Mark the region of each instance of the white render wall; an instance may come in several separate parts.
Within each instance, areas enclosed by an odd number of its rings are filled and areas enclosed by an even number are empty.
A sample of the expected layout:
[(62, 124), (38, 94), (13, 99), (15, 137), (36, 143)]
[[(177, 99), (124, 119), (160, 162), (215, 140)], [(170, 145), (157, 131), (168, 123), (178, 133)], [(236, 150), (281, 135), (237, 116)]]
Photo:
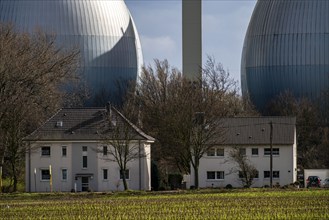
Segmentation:
[[(127, 164), (127, 169), (129, 169), (130, 177), (127, 181), (128, 185), (130, 189), (139, 190), (151, 190), (151, 173), (150, 144), (146, 144), (142, 142), (140, 143), (136, 142), (131, 144), (137, 145), (140, 144), (141, 153), (147, 155), (139, 159), (135, 159)], [(110, 155), (104, 156), (102, 152), (102, 147), (105, 145), (99, 145), (99, 152), (97, 156), (98, 158), (98, 187), (99, 185), (98, 191), (108, 191), (123, 190), (123, 182), (120, 178), (120, 170), (116, 162), (111, 161)], [(103, 180), (103, 169), (108, 169), (108, 180)]]
[[(72, 144), (67, 142), (53, 143), (46, 142), (44, 143), (37, 143), (32, 145), (30, 150), (31, 154), (27, 153), (26, 158), (26, 191), (37, 192), (50, 192), (50, 181), (41, 180), (41, 169), (49, 169), (50, 164), (51, 166), (53, 182), (52, 187), (53, 191), (70, 191), (72, 187), (71, 183), (73, 182), (72, 175), (72, 162), (70, 158), (72, 157)], [(41, 146), (49, 146), (51, 150), (51, 156), (41, 156)], [(68, 171), (68, 177), (66, 181), (61, 181), (61, 169), (66, 168)], [(62, 157), (62, 152), (61, 150), (62, 146), (66, 146), (67, 152), (67, 157)]]
[[(41, 180), (41, 169), (48, 169), (51, 164), (52, 176), (52, 191), (57, 192), (69, 192), (73, 189), (77, 189), (81, 188), (81, 179), (76, 179), (76, 174), (92, 174), (92, 176), (89, 180), (89, 186), (92, 191), (106, 191), (123, 190), (122, 180), (120, 180), (120, 172), (117, 164), (109, 160), (105, 160), (101, 148), (103, 145), (96, 142), (44, 142), (40, 143), (35, 143), (31, 144), (31, 150), (26, 155), (26, 192), (50, 192), (50, 180)], [(130, 171), (130, 177), (128, 181), (129, 188), (135, 190), (151, 190), (151, 175), (150, 148), (150, 144), (140, 142), (141, 151), (145, 151), (147, 156), (139, 161), (138, 159), (128, 163), (128, 168)], [(82, 146), (87, 146), (88, 148), (87, 154), (88, 158), (88, 168), (82, 168)], [(41, 146), (50, 146), (51, 152), (50, 156), (41, 156)], [(63, 182), (61, 170), (64, 168), (67, 169), (67, 180)], [(108, 169), (108, 180), (103, 180), (103, 169)], [(66, 146), (67, 152), (67, 157), (62, 157), (62, 146)], [(36, 175), (34, 174), (34, 170), (36, 170)]]
[[(228, 184), (230, 184), (234, 187), (243, 187), (242, 183), (238, 176), (237, 172), (232, 173), (232, 170), (238, 170), (237, 164), (230, 160), (228, 155), (232, 147), (227, 147), (221, 146), (217, 148), (224, 148), (224, 157), (216, 156), (205, 156), (200, 160), (199, 175), (199, 188), (216, 187), (224, 187)], [(291, 145), (289, 146), (273, 146), (273, 148), (279, 148), (280, 152), (278, 156), (274, 155), (273, 158), (273, 171), (280, 171), (280, 178), (273, 178), (273, 186), (278, 182), (281, 186), (295, 182), (297, 177), (296, 150), (296, 145)], [(259, 178), (255, 179), (252, 187), (262, 187), (266, 185), (270, 185), (270, 178), (264, 178), (264, 171), (270, 171), (270, 156), (264, 156), (264, 148), (269, 148), (269, 146), (239, 146), (239, 148), (246, 148), (246, 155), (250, 161), (256, 168), (259, 172)], [(224, 171), (225, 176), (223, 180), (207, 180), (207, 171)], [(191, 166), (191, 174), (188, 186), (194, 186), (194, 171)], [(251, 154), (252, 148), (258, 148), (258, 156), (252, 156)]]

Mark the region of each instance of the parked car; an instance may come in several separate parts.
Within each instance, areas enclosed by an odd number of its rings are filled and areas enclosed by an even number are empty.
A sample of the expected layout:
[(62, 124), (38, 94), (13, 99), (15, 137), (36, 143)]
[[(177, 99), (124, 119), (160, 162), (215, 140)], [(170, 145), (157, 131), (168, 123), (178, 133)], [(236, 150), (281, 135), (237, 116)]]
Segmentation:
[(327, 188), (329, 188), (329, 178), (326, 178), (322, 183), (322, 187)]
[(307, 183), (307, 188), (312, 187), (321, 187), (321, 179), (317, 176), (309, 176), (306, 181)]

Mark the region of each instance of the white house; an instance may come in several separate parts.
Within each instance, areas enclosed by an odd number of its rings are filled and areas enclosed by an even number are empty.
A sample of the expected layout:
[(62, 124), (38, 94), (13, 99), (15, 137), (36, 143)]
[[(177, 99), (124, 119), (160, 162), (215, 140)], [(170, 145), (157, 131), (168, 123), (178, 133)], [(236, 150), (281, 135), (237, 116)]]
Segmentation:
[[(295, 182), (297, 177), (296, 125), (296, 119), (293, 117), (238, 117), (223, 119), (221, 126), (223, 130), (223, 137), (217, 138), (221, 141), (213, 148), (206, 153), (200, 161), (199, 174), (199, 188), (214, 187), (224, 187), (230, 184), (234, 187), (242, 187), (243, 185), (239, 175), (239, 168), (229, 155), (232, 148), (238, 148), (241, 153), (245, 154), (250, 163), (254, 165), (258, 172), (257, 176), (254, 180), (252, 187), (262, 187), (270, 184), (270, 157), (271, 129), (270, 122), (273, 126), (272, 133), (273, 182), (273, 185), (280, 184), (281, 186)], [(191, 166), (191, 174), (189, 179), (187, 179), (187, 186), (194, 186), (194, 176), (193, 169)]]
[[(104, 141), (104, 135), (109, 135), (115, 131), (112, 126), (127, 126), (131, 139), (129, 140), (130, 146), (139, 151), (138, 156), (127, 164), (127, 168), (125, 172), (129, 189), (140, 190), (151, 190), (151, 165), (150, 158), (151, 150), (150, 148), (155, 139), (144, 133), (129, 121), (119, 112), (114, 108), (109, 106), (106, 108), (65, 108), (60, 110), (40, 127), (25, 139), (29, 144), (29, 150), (26, 154), (26, 191), (31, 192), (44, 192), (55, 191), (59, 192), (78, 191), (110, 191), (123, 189), (122, 174), (117, 163), (112, 161), (113, 157), (109, 154), (111, 146)], [(111, 121), (105, 120), (109, 113), (111, 116)], [(123, 138), (117, 135), (118, 139)]]

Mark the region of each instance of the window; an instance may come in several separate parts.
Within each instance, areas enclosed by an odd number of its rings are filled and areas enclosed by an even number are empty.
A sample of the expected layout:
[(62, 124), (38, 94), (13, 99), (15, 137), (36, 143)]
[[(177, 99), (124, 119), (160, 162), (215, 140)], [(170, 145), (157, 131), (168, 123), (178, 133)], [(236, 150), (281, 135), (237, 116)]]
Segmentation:
[(239, 174), (239, 178), (244, 178), (243, 172), (241, 171), (239, 171), (238, 176)]
[(126, 179), (130, 179), (130, 177), (129, 173), (130, 175), (129, 170), (125, 170), (124, 173), (121, 169), (120, 174), (120, 179), (123, 179), (123, 172), (125, 175)]
[(259, 171), (255, 171), (254, 176), (254, 178), (259, 178)]
[(61, 171), (62, 181), (66, 181), (67, 179), (67, 169), (65, 168), (64, 167)]
[(50, 173), (49, 169), (41, 169), (41, 180), (44, 181), (49, 181), (50, 179)]
[(239, 148), (239, 151), (240, 155), (246, 155), (246, 148)]
[(207, 152), (207, 156), (215, 156), (215, 148), (210, 148)]
[(62, 146), (62, 157), (66, 157), (67, 155), (67, 150), (66, 146)]
[(264, 178), (270, 178), (270, 171), (264, 171)]
[(103, 169), (103, 180), (108, 180), (108, 169)]
[(41, 147), (41, 156), (50, 156), (50, 146), (43, 146), (45, 147)]
[(224, 171), (218, 171), (216, 172), (217, 174), (217, 179), (224, 179)]
[(210, 148), (207, 152), (207, 156), (224, 156), (224, 149), (222, 148)]
[[(259, 172), (257, 171), (253, 172), (255, 173), (249, 173), (249, 174), (254, 176), (251, 178), (259, 178)], [(238, 176), (239, 174), (239, 178), (245, 178), (243, 174), (243, 172), (239, 171)]]
[(207, 179), (210, 180), (217, 180), (215, 179), (219, 180), (223, 180), (224, 178), (224, 171), (207, 171)]
[(107, 146), (103, 146), (103, 155), (106, 156), (108, 152)]
[(219, 156), (224, 156), (224, 149), (222, 148), (217, 148), (216, 155)]
[(280, 178), (280, 174), (279, 171), (273, 171), (273, 178)]
[(210, 179), (215, 179), (215, 171), (208, 171), (207, 173), (207, 177), (208, 181)]
[[(280, 171), (273, 171), (272, 177), (275, 178), (279, 178), (280, 177), (279, 172)], [(270, 178), (270, 171), (264, 171), (264, 178)]]
[(258, 156), (258, 148), (252, 148), (252, 156)]
[(82, 163), (83, 161), (83, 166), (81, 167), (86, 168), (87, 168), (88, 165), (87, 160), (87, 156), (83, 156), (82, 160), (83, 159)]
[[(272, 155), (279, 155), (279, 148), (272, 148)], [(271, 152), (270, 148), (265, 148), (264, 151), (264, 155), (266, 156), (270, 156), (270, 150)]]
[(82, 150), (83, 152), (87, 152), (87, 146), (82, 146)]

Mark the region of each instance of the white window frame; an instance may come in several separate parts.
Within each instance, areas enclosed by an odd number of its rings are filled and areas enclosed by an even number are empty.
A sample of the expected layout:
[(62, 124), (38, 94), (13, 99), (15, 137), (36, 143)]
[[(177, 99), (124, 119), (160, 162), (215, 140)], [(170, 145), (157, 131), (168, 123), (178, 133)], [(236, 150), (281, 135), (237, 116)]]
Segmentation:
[[(256, 147), (252, 148), (251, 149), (251, 156), (255, 156), (253, 157), (259, 156), (259, 148), (254, 148)], [(253, 150), (257, 150), (257, 154), (253, 154)]]
[[(216, 156), (219, 157), (224, 157), (225, 155), (225, 149), (223, 148), (216, 148)], [(219, 151), (222, 150), (223, 154), (221, 155), (219, 155)]]
[[(273, 174), (272, 175), (274, 179), (279, 179), (280, 177), (280, 171), (276, 170), (278, 171), (273, 171)], [(274, 175), (276, 173), (279, 175)]]
[[(264, 179), (269, 179), (270, 177), (270, 171), (267, 170), (265, 171), (263, 172), (264, 176)], [(268, 172), (268, 176), (266, 175), (265, 175), (265, 172), (266, 172), (267, 175)]]
[[(275, 156), (280, 156), (280, 148), (272, 148), (272, 155)], [(264, 156), (270, 156), (270, 148), (264, 148)]]
[[(107, 168), (103, 168), (102, 171), (102, 177), (103, 181), (109, 181), (109, 169)], [(104, 178), (105, 176), (104, 175), (106, 171), (106, 177), (108, 178)]]
[[(83, 155), (82, 158), (82, 169), (87, 169), (88, 167), (88, 156), (87, 155)], [(85, 165), (84, 162), (84, 158), (86, 158), (86, 166), (83, 165)]]
[[(51, 177), (50, 172), (49, 168), (40, 168), (40, 181), (45, 182), (49, 182), (50, 180), (50, 175)], [(48, 171), (49, 173), (49, 179), (47, 178), (48, 179), (43, 179), (43, 175), (42, 172), (44, 171)]]
[[(216, 174), (216, 179), (219, 180), (224, 180), (225, 178), (225, 172), (223, 171), (217, 171)], [(222, 179), (221, 177), (222, 175)]]
[[(62, 168), (61, 171), (61, 180), (66, 182), (68, 179), (68, 169), (66, 168)], [(64, 180), (63, 176), (64, 177), (63, 173), (64, 175), (64, 171), (66, 171), (66, 177)]]
[[(63, 157), (67, 157), (67, 146), (62, 146), (61, 150), (62, 156)], [(64, 150), (65, 148), (65, 155), (63, 154)]]
[[(50, 157), (51, 155), (51, 147), (49, 146), (41, 146), (41, 156), (44, 157)], [(44, 150), (44, 148), (49, 148), (49, 154), (43, 154)]]
[[(225, 172), (223, 171), (207, 171), (207, 175), (206, 173), (207, 177), (206, 176), (207, 180), (208, 181), (220, 181), (225, 180)], [(213, 173), (214, 174), (214, 178), (209, 178), (208, 174), (210, 173)]]
[(103, 156), (107, 156), (108, 154), (108, 146), (103, 146), (102, 149)]
[[(222, 147), (212, 147), (214, 148), (210, 148), (207, 152), (206, 154), (207, 156), (208, 157), (224, 157), (225, 155), (225, 149)], [(222, 150), (223, 154), (221, 155), (219, 155), (219, 151)]]
[[(280, 177), (280, 171), (278, 170), (274, 170), (273, 169), (272, 174), (273, 179), (279, 179)], [(265, 177), (265, 172), (269, 172), (267, 173), (270, 174), (270, 171), (266, 170), (264, 172), (264, 179), (269, 179), (270, 177), (271, 176)], [(278, 173), (279, 174), (277, 178), (276, 176), (275, 178), (274, 173)]]
[(216, 148), (212, 147), (213, 148), (209, 148), (206, 153), (208, 157), (214, 157), (216, 154)]
[(248, 155), (247, 154), (247, 149), (244, 147), (240, 148), (239, 149), (239, 154), (240, 154), (244, 156)]

